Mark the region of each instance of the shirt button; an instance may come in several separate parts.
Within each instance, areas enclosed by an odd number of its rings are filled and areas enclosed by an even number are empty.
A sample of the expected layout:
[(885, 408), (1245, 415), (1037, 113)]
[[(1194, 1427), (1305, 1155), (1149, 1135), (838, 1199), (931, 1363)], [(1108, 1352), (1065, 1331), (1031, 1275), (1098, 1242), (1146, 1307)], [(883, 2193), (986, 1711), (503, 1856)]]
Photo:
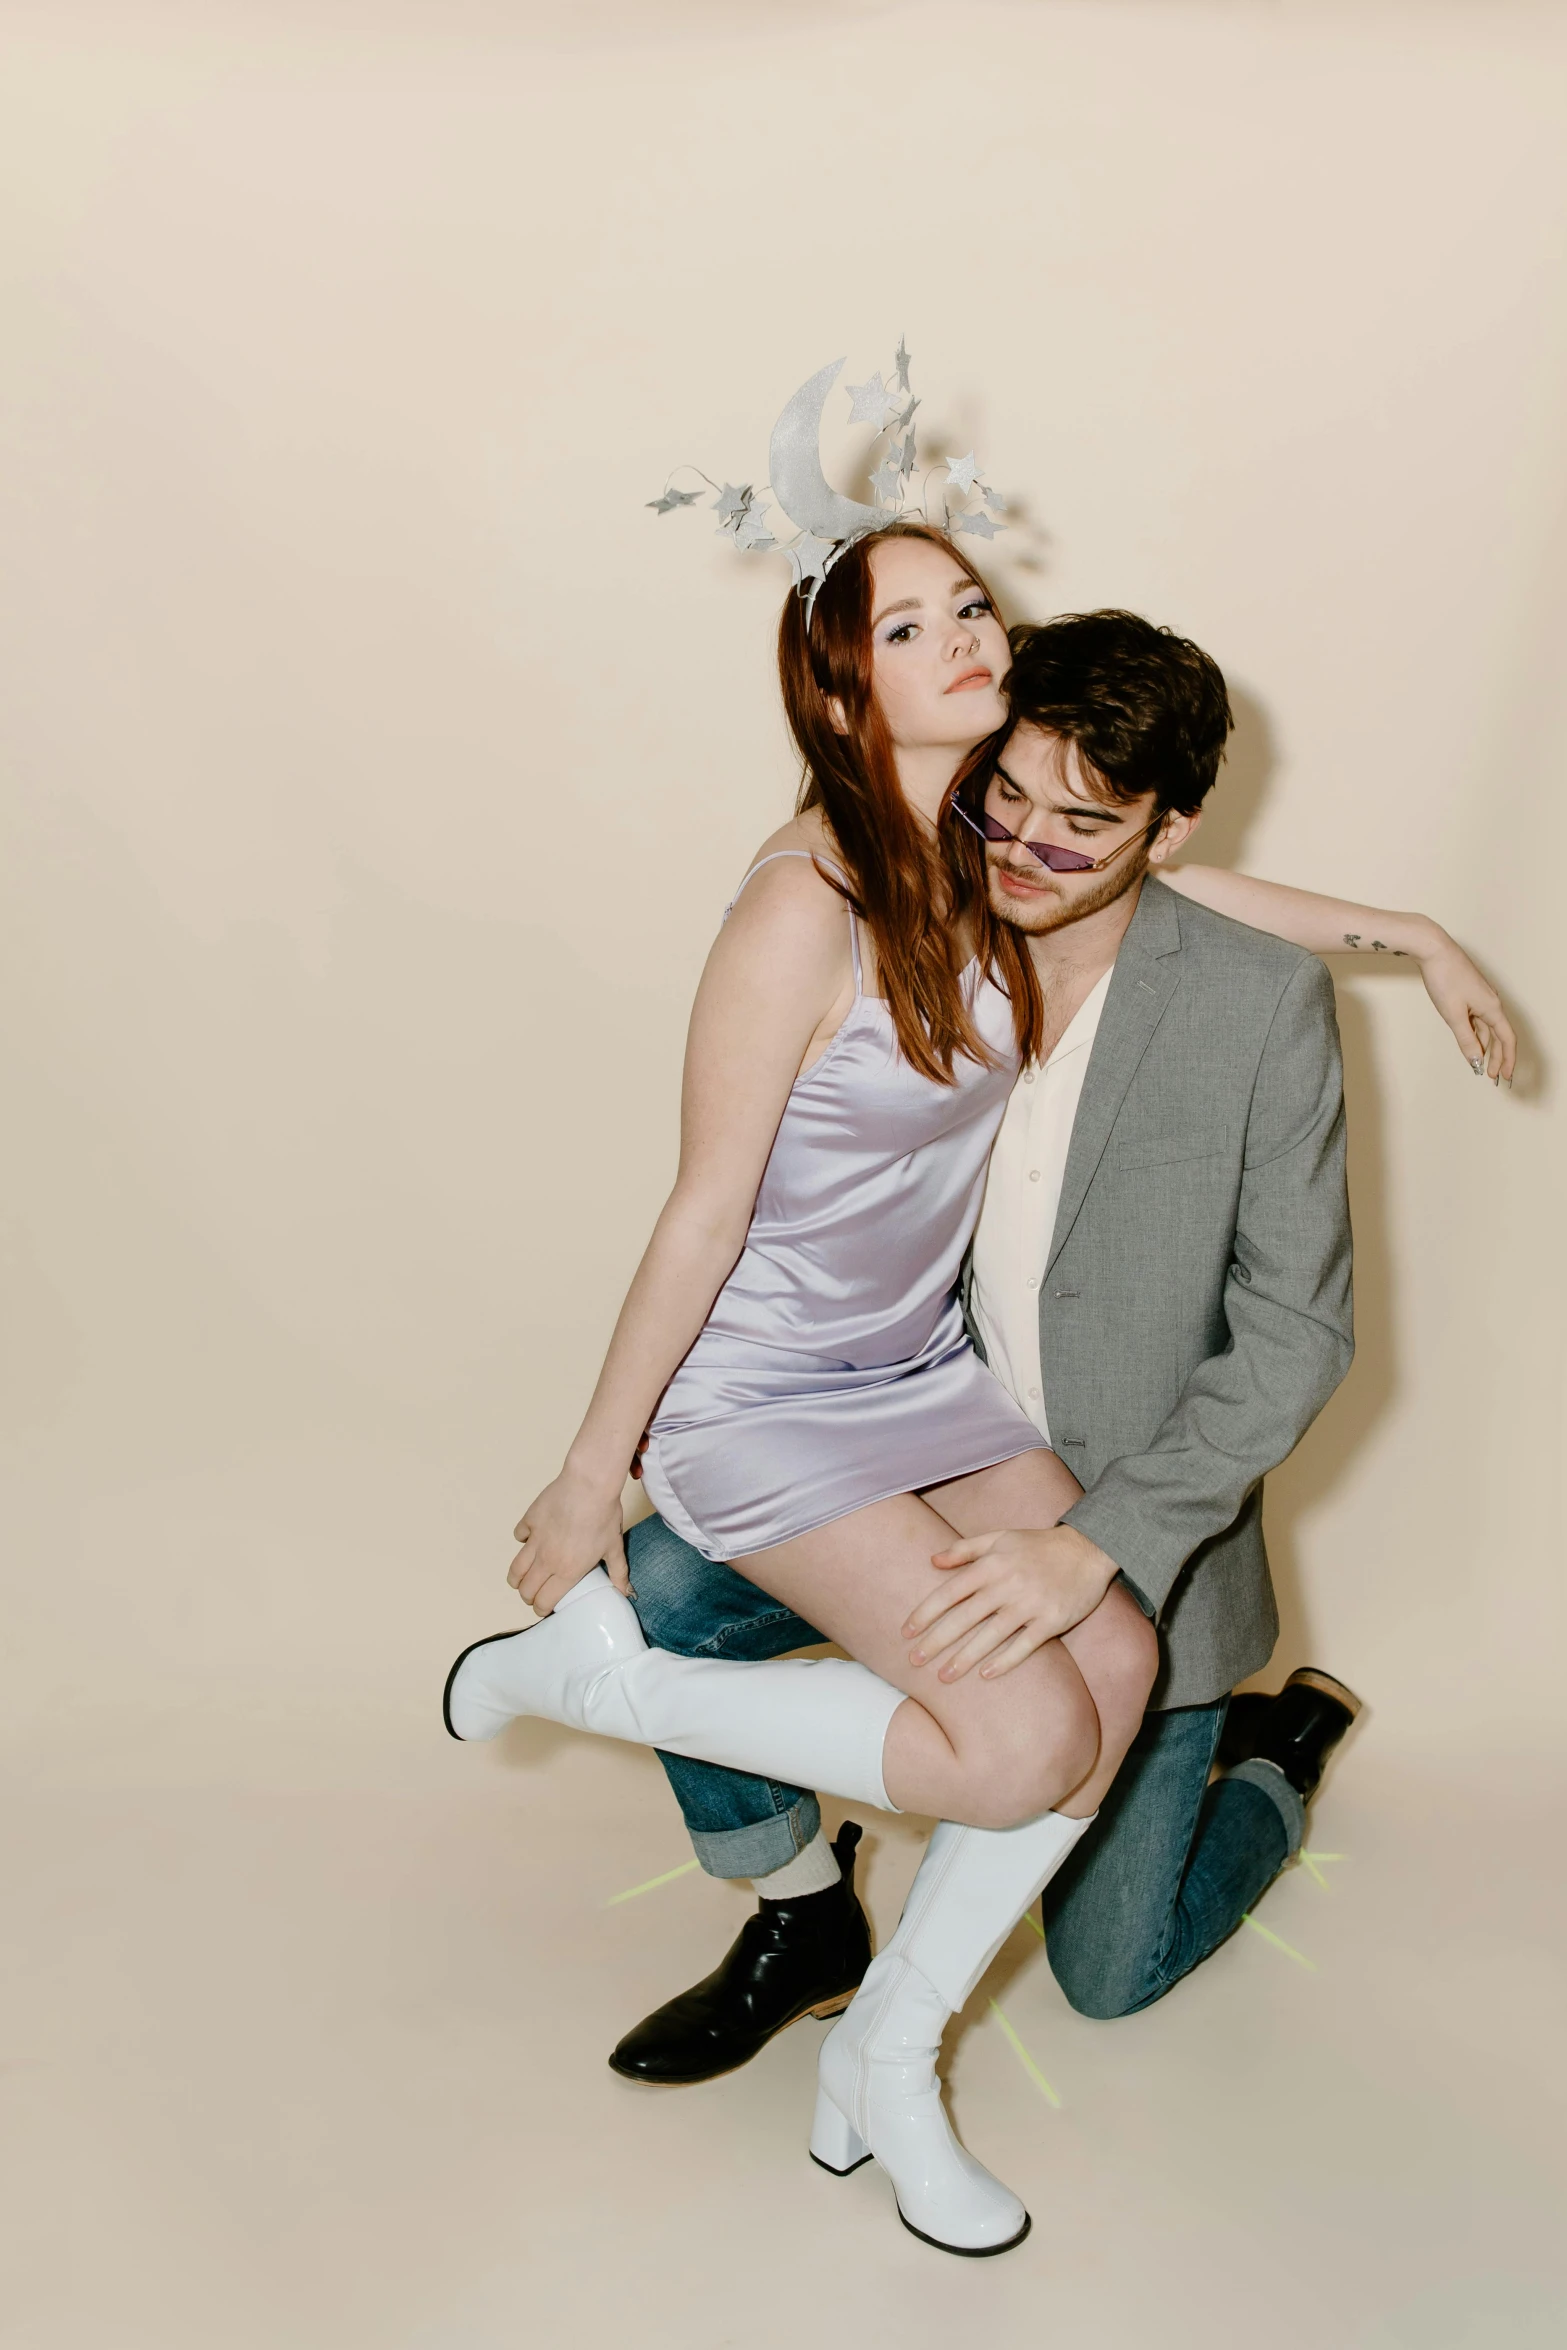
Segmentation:
[(1029, 1290), (1036, 1290), (1039, 1285), (1038, 1277), (1028, 1277), (1026, 1285)]
[(1041, 1171), (1038, 1169), (1029, 1170), (1029, 1180), (1036, 1183), (1041, 1180)]
[(1038, 1386), (1030, 1386), (1028, 1392), (1031, 1400), (1038, 1400), (1040, 1396), (1040, 1390)]
[(1024, 1084), (1032, 1085), (1035, 1081), (1036, 1071), (1032, 1066), (1023, 1072), (1022, 1080)]

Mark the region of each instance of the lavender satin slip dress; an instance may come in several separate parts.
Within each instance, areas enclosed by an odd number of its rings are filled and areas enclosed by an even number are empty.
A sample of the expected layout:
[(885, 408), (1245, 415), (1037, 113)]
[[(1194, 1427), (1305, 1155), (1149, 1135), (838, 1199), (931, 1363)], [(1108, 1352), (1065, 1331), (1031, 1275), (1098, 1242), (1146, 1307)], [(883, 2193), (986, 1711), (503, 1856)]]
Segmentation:
[(886, 1002), (864, 995), (857, 921), (849, 909), (856, 996), (840, 1029), (792, 1087), (764, 1173), (744, 1250), (660, 1401), (642, 1466), (645, 1492), (666, 1523), (710, 1560), (744, 1559), (886, 1497), (920, 1490), (1045, 1445), (1040, 1433), (972, 1350), (955, 1287), (982, 1200), (987, 1160), (1018, 1069), (1010, 1004), (973, 963), (963, 981), (978, 1029), (1000, 1066), (959, 1059), (951, 1087), (924, 1078), (902, 1058)]

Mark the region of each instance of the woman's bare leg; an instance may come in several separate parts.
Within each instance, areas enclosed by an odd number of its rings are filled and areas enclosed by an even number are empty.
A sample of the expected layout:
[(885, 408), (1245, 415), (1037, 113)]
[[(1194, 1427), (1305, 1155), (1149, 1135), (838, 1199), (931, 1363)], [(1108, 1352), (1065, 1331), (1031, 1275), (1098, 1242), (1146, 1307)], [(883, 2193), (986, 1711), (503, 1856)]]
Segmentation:
[(918, 1496), (906, 1495), (878, 1503), (738, 1563), (746, 1575), (911, 1699), (893, 1717), (883, 1755), (883, 1780), (895, 1806), (979, 1827), (1004, 1828), (1036, 1817), (1090, 1782), (1099, 1748), (1100, 1724), (1081, 1671), (1063, 1643), (1051, 1640), (1012, 1672), (992, 1682), (973, 1674), (951, 1684), (940, 1681), (935, 1665), (912, 1666), (900, 1626), (933, 1582), (932, 1555), (952, 1540), (957, 1528)]
[[(1082, 1675), (1100, 1722), (1100, 1749), (1088, 1775), (1053, 1807), (1071, 1816), (1084, 1817), (1098, 1808), (1140, 1726), (1158, 1664), (1158, 1638), (1141, 1610), (1122, 1587), (1114, 1583), (1098, 1607), (1060, 1640)], [(928, 1491), (924, 1498), (965, 1536), (1053, 1526), (1081, 1495), (1082, 1487), (1053, 1452), (1032, 1451)], [(993, 1687), (1005, 1686), (1005, 1675)]]

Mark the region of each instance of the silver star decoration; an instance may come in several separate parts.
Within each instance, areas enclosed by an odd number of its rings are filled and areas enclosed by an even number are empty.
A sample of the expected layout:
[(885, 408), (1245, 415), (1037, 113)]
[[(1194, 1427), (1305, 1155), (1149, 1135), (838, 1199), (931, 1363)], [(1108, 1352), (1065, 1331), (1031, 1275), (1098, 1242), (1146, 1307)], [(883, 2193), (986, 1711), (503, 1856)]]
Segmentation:
[(660, 515), (676, 509), (696, 503), (701, 496), (701, 492), (684, 492), (667, 488), (659, 500), (647, 502), (649, 509)]
[(788, 548), (797, 589), (809, 581), (818, 584), (826, 575), (830, 562), (838, 550), (833, 542), (805, 533)]
[(777, 544), (763, 518), (768, 510), (767, 501), (750, 498), (735, 530), (736, 545), (743, 551), (767, 551)]
[(991, 539), (1007, 526), (994, 520), (987, 514), (981, 512), (967, 515), (958, 515), (951, 518), (949, 527), (954, 531)]
[(907, 432), (916, 411), (921, 404), (920, 400), (916, 397), (911, 399), (896, 420), (896, 430)]
[(896, 449), (890, 449), (877, 469), (869, 478), (880, 503), (891, 505), (898, 499), (903, 478)]
[(948, 459), (948, 488), (967, 494), (974, 490), (977, 474), (977, 461), (972, 449), (967, 455)]
[(750, 485), (738, 486), (726, 483), (715, 501), (715, 509), (723, 523), (738, 521), (746, 510), (752, 495)]
[(907, 351), (904, 338), (900, 335), (900, 341), (895, 358), (897, 381), (900, 388), (907, 393), (911, 389), (909, 375), (910, 355)]
[(883, 426), (897, 407), (878, 372), (861, 385), (846, 386), (851, 398), (851, 423), (869, 422), (878, 427)]
[(910, 431), (902, 444), (900, 463), (900, 473), (906, 479), (914, 473), (916, 462), (916, 447), (914, 435)]

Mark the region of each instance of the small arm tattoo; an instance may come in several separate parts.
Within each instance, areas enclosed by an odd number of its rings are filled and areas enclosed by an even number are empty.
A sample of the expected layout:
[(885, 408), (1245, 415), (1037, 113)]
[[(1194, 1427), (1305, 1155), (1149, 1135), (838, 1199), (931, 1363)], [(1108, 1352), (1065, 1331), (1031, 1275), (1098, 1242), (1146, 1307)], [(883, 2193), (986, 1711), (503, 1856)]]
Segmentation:
[[(1391, 953), (1399, 957), (1407, 957), (1407, 950), (1390, 949), (1386, 942), (1373, 938), (1369, 943), (1372, 952)], [(1366, 944), (1363, 934), (1345, 933), (1344, 944), (1349, 948), (1360, 950)]]

